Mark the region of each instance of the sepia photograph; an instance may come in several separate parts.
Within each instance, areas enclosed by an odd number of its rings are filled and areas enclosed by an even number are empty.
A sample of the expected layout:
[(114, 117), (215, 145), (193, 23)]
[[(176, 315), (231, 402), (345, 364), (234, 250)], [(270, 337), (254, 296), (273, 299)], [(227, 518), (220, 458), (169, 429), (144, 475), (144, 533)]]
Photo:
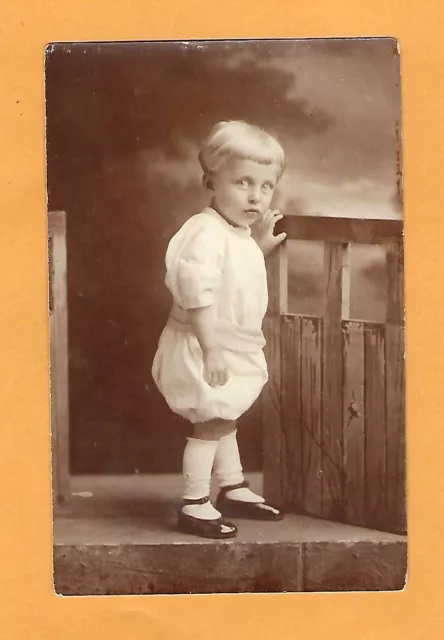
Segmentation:
[(395, 38), (357, 38), (94, 42), (55, 42), (45, 49), (45, 79), (49, 317), (53, 523), (53, 572), (55, 593), (68, 596), (379, 591), (402, 591), (407, 581), (407, 552), (402, 125), (400, 53)]

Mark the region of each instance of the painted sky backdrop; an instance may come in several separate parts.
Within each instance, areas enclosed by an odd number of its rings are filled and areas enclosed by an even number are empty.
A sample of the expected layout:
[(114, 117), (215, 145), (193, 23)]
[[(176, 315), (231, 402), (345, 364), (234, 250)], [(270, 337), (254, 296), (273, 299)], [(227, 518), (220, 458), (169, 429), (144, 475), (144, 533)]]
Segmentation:
[[(170, 237), (186, 219), (207, 203), (197, 158), (198, 146), (215, 121), (241, 118), (262, 126), (281, 139), (287, 155), (287, 168), (274, 203), (286, 214), (390, 218), (401, 217), (399, 55), (392, 39), (230, 42), (59, 44), (46, 54), (48, 208), (67, 211), (70, 402), (74, 468), (83, 472), (155, 469), (156, 460), (163, 462), (157, 470), (175, 470), (180, 461), (181, 443), (179, 436), (168, 469), (158, 444), (164, 437), (171, 440), (174, 430), (163, 436), (163, 425), (172, 419), (153, 386), (149, 367), (171, 302), (164, 284), (164, 255)], [(352, 317), (383, 321), (385, 305), (384, 256), (379, 248), (355, 247), (352, 256)], [(290, 310), (317, 315), (321, 310), (322, 246), (290, 242)], [(252, 469), (261, 449), (249, 443)]]
[[(221, 45), (204, 45), (191, 55), (193, 71), (184, 72), (182, 78), (174, 78), (176, 69), (162, 69), (165, 90), (181, 112), (173, 120), (169, 134), (177, 137), (176, 143), (181, 152), (179, 157), (169, 157), (164, 148), (156, 147), (142, 156), (149, 166), (157, 165), (154, 171), (162, 172), (181, 186), (192, 185), (199, 177), (199, 168), (196, 162), (199, 138), (197, 134), (203, 131), (219, 118), (241, 117), (258, 123), (275, 132), (284, 145), (287, 156), (287, 171), (281, 184), (279, 204), (288, 213), (297, 213), (359, 217), (396, 218), (401, 215), (398, 194), (400, 107), (399, 59), (392, 40), (367, 40), (363, 41), (325, 41), (275, 42), (253, 46), (249, 43), (233, 45), (221, 50)], [(183, 125), (183, 119), (195, 122), (195, 126)], [(169, 115), (156, 112), (161, 120)], [(187, 88), (185, 97), (181, 91), (184, 84)], [(147, 78), (146, 91), (151, 82)]]
[[(185, 195), (201, 185), (197, 155), (199, 143), (213, 124), (220, 119), (241, 118), (262, 125), (280, 138), (287, 153), (287, 171), (281, 184), (279, 204), (289, 213), (377, 217), (400, 217), (398, 193), (400, 105), (399, 59), (394, 42), (389, 39), (371, 40), (334, 40), (186, 43), (180, 46), (169, 43), (104, 45), (77, 47), (65, 50), (66, 84), (75, 83), (84, 96), (67, 110), (61, 94), (59, 116), (51, 115), (61, 127), (69, 125), (73, 138), (65, 150), (73, 154), (100, 153), (104, 163), (114, 163), (118, 155), (126, 163), (130, 157), (146, 175), (147, 185), (158, 176), (167, 179), (170, 188), (179, 190)], [(73, 123), (73, 112), (77, 108), (80, 118)], [(60, 93), (74, 88), (61, 86)]]

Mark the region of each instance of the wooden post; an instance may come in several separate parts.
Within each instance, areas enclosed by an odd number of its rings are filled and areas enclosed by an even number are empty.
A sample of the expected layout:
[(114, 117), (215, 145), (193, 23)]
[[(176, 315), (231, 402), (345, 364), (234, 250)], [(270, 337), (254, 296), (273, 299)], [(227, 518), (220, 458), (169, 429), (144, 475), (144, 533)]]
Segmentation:
[(344, 389), (343, 398), (343, 432), (344, 454), (343, 462), (346, 485), (346, 509), (347, 521), (353, 524), (366, 525), (365, 498), (365, 459), (364, 408), (364, 327), (363, 323), (350, 321), (343, 321), (343, 330)]
[(341, 277), (342, 281), (341, 285), (342, 289), (341, 297), (342, 303), (341, 315), (343, 320), (346, 320), (350, 318), (351, 301), (351, 244), (347, 243), (343, 245), (342, 268), (342, 273)]
[(299, 512), (304, 508), (302, 496), (302, 487), (304, 472), (304, 457), (303, 436), (301, 427), (302, 415), (302, 320), (299, 316), (286, 315), (281, 317), (281, 423), (282, 435), (281, 444), (282, 480), (283, 502), (286, 509)]
[(50, 370), (51, 392), (51, 431), (52, 453), (52, 476), (53, 498), (56, 505), (65, 503), (70, 495), (69, 466), (68, 362), (67, 315), (66, 262), (66, 236), (65, 213), (57, 211), (48, 213), (49, 256), (49, 293), (50, 333)]
[(303, 511), (316, 516), (321, 513), (322, 485), (322, 392), (322, 320), (318, 318), (301, 318), (301, 399), (300, 424), (294, 426), (301, 432), (302, 448), (302, 495), (301, 504)]
[(386, 442), (385, 381), (385, 325), (366, 324), (364, 328), (364, 392), (365, 434), (365, 500), (366, 518), (369, 526), (383, 529), (387, 525), (386, 492), (387, 487), (386, 478)]
[(325, 243), (324, 254), (324, 308), (323, 331), (323, 355), (322, 396), (323, 402), (322, 467), (320, 471), (322, 475), (322, 515), (327, 518), (338, 520), (343, 519), (345, 507), (343, 500), (344, 491), (343, 464), (343, 439), (342, 435), (343, 415), (343, 374), (342, 351), (342, 273), (344, 250), (344, 243)]
[(386, 431), (387, 496), (387, 511), (392, 526), (396, 531), (405, 532), (407, 527), (406, 516), (406, 483), (405, 406), (404, 337), (404, 280), (403, 245), (402, 240), (388, 244), (386, 250), (386, 257), (388, 288), (388, 294), (386, 328), (386, 414), (387, 418)]
[(281, 315), (287, 311), (287, 248), (285, 242), (267, 258), (267, 267), (269, 298), (268, 312), (264, 324), (264, 332), (267, 344), (265, 349), (268, 367), (269, 380), (265, 387), (262, 395), (263, 439), (264, 452), (263, 461), (264, 483), (264, 495), (268, 500), (276, 502), (284, 502), (283, 477), (285, 470), (283, 466), (283, 444), (281, 390)]

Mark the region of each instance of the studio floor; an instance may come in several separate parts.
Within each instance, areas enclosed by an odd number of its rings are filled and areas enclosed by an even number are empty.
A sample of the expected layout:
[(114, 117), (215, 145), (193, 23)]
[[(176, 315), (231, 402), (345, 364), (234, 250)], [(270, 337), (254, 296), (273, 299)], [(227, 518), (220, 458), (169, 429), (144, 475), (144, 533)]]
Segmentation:
[[(54, 520), (54, 583), (56, 592), (64, 595), (151, 594), (325, 591), (394, 590), (402, 589), (405, 583), (407, 546), (404, 536), (336, 523), (300, 515), (289, 515), (281, 522), (236, 521), (240, 531), (236, 539), (227, 541), (207, 540), (176, 532), (175, 516), (181, 489), (181, 477), (177, 475), (77, 476), (71, 479), (72, 498), (67, 505), (56, 510)], [(251, 474), (249, 478), (253, 490), (261, 491), (261, 474)]]

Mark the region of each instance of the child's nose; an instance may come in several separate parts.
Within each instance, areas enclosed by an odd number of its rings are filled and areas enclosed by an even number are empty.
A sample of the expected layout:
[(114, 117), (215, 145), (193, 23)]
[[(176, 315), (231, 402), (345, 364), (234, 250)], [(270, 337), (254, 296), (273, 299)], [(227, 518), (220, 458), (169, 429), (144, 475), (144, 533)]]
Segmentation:
[(249, 197), (250, 202), (254, 203), (258, 203), (260, 200), (260, 196), (261, 196), (259, 187), (253, 187), (250, 192)]

